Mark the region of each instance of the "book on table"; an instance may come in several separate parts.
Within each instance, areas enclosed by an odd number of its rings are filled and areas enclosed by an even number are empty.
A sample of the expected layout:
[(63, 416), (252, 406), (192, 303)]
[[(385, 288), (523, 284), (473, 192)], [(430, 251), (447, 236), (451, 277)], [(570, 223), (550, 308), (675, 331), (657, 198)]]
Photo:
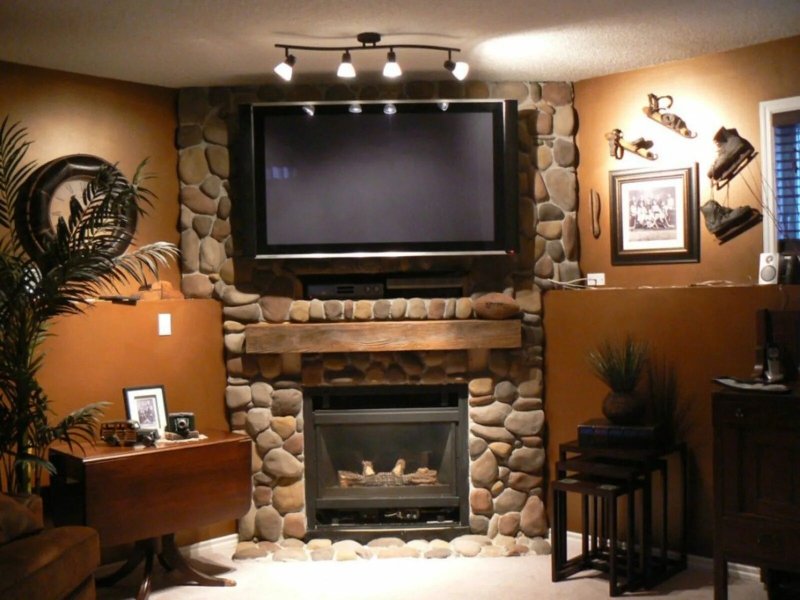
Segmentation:
[(594, 418), (578, 425), (578, 441), (581, 446), (622, 447), (650, 447), (663, 442), (663, 431), (661, 427), (653, 424), (633, 425), (616, 424), (602, 418)]

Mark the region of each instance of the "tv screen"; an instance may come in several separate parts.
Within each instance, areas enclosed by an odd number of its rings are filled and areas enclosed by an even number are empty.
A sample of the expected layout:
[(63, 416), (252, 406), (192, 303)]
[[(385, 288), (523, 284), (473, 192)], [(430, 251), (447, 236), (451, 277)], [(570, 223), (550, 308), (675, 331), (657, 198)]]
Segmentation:
[(385, 102), (358, 103), (359, 112), (353, 112), (353, 103), (247, 105), (242, 108), (240, 152), (234, 163), (246, 168), (234, 188), (233, 204), (245, 208), (238, 215), (245, 225), (244, 240), (235, 240), (244, 255), (267, 258), (350, 256), (506, 253), (517, 250), (516, 102), (510, 101), (456, 102), (394, 102), (395, 112), (385, 109)]

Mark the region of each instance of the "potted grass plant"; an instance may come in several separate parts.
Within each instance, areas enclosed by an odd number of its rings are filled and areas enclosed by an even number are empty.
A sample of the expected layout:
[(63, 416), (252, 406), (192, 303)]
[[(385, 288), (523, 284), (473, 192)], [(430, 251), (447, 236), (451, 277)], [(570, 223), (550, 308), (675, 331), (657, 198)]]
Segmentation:
[(587, 358), (594, 374), (611, 389), (603, 400), (602, 411), (606, 418), (614, 424), (639, 424), (645, 415), (647, 407), (645, 399), (639, 392), (638, 388), (648, 362), (649, 349), (646, 343), (636, 341), (628, 335), (621, 343), (604, 342), (588, 353)]
[(47, 394), (37, 380), (44, 358), (41, 349), (52, 320), (59, 316), (83, 313), (91, 299), (130, 280), (145, 286), (149, 275), (157, 278), (158, 269), (177, 257), (178, 251), (174, 244), (159, 242), (142, 246), (122, 254), (109, 250), (130, 239), (131, 214), (142, 214), (154, 197), (142, 183), (149, 177), (143, 173), (144, 161), (129, 182), (114, 168), (101, 170), (87, 185), (80, 199), (74, 197), (68, 218), (60, 217), (51, 235), (43, 240), (39, 255), (34, 258), (27, 253), (15, 225), (15, 214), (22, 186), (36, 166), (25, 158), (30, 143), (25, 128), (6, 117), (0, 125), (0, 466), (0, 490), (14, 494), (25, 494), (38, 491), (43, 470), (53, 472), (53, 466), (46, 458), (47, 448), (56, 440), (72, 444), (91, 443), (103, 406), (97, 403), (83, 407), (55, 421)]

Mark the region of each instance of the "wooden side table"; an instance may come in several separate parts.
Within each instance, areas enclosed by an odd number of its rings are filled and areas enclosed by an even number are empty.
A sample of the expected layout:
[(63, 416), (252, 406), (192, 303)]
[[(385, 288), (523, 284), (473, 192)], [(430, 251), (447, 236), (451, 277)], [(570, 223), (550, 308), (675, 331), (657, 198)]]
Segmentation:
[(97, 581), (99, 585), (111, 585), (132, 571), (144, 560), (145, 568), (137, 599), (146, 600), (150, 591), (153, 560), (156, 556), (165, 568), (178, 571), (189, 581), (211, 586), (236, 585), (232, 580), (209, 576), (193, 568), (178, 551), (174, 538), (175, 532), (240, 517), (249, 510), (251, 494), (251, 441), (247, 436), (219, 431), (205, 432), (207, 439), (174, 443), (165, 446), (139, 449), (115, 447), (100, 442), (94, 447), (85, 447), (85, 454), (78, 448), (59, 445), (50, 449), (50, 459), (58, 471), (51, 481), (54, 504), (54, 520), (57, 525), (82, 524), (95, 528), (100, 534), (101, 545), (110, 546), (135, 542), (134, 553), (118, 571)]
[[(670, 446), (648, 448), (626, 447), (582, 446), (576, 441), (559, 444), (559, 458), (556, 476), (559, 481), (566, 477), (568, 472), (593, 477), (595, 482), (631, 487), (637, 480), (641, 480), (641, 512), (642, 518), (640, 570), (644, 587), (650, 588), (676, 573), (685, 569), (687, 564), (686, 540), (688, 491), (687, 482), (687, 450), (685, 442)], [(679, 554), (675, 560), (669, 557), (667, 544), (669, 501), (668, 496), (669, 478), (667, 457), (677, 453), (680, 462), (681, 496), (681, 510)], [(661, 533), (662, 543), (658, 557), (652, 551), (653, 529), (652, 520), (653, 506), (651, 479), (655, 473), (659, 475), (661, 486)], [(553, 561), (553, 575), (561, 577), (562, 568), (566, 563), (566, 519), (564, 514), (554, 525), (553, 537), (565, 538), (557, 556), (554, 544)], [(583, 554), (590, 558), (586, 550), (587, 531), (583, 531)], [(636, 584), (636, 578), (630, 579), (631, 572), (628, 579)], [(584, 521), (588, 520), (584, 509)]]

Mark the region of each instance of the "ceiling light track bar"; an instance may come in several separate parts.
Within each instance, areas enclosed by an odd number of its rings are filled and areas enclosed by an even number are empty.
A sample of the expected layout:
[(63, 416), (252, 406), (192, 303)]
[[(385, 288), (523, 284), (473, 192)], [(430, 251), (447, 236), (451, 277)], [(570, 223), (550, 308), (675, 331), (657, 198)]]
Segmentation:
[(442, 66), (457, 79), (462, 80), (466, 77), (470, 66), (465, 62), (454, 62), (451, 54), (461, 52), (459, 48), (425, 44), (381, 44), (382, 36), (377, 32), (362, 32), (355, 37), (361, 45), (337, 46), (313, 46), (276, 43), (275, 47), (285, 49), (285, 60), (277, 65), (274, 70), (284, 81), (290, 81), (297, 59), (290, 51), (343, 52), (341, 62), (337, 71), (337, 77), (348, 79), (355, 77), (356, 73), (352, 61), (351, 52), (362, 50), (384, 50), (388, 49), (387, 58), (383, 71), (383, 75), (388, 78), (395, 78), (401, 75), (402, 71), (397, 61), (395, 49), (407, 49), (428, 50), (447, 53), (447, 59)]
[(307, 46), (288, 44), (282, 44), (276, 43), (274, 47), (283, 48), (288, 52), (292, 50), (313, 51), (336, 51), (340, 52), (360, 50), (385, 49), (421, 49), (448, 52), (460, 52), (459, 48), (432, 45), (412, 44), (384, 44), (353, 46), (328, 46), (324, 47), (318, 46)]

